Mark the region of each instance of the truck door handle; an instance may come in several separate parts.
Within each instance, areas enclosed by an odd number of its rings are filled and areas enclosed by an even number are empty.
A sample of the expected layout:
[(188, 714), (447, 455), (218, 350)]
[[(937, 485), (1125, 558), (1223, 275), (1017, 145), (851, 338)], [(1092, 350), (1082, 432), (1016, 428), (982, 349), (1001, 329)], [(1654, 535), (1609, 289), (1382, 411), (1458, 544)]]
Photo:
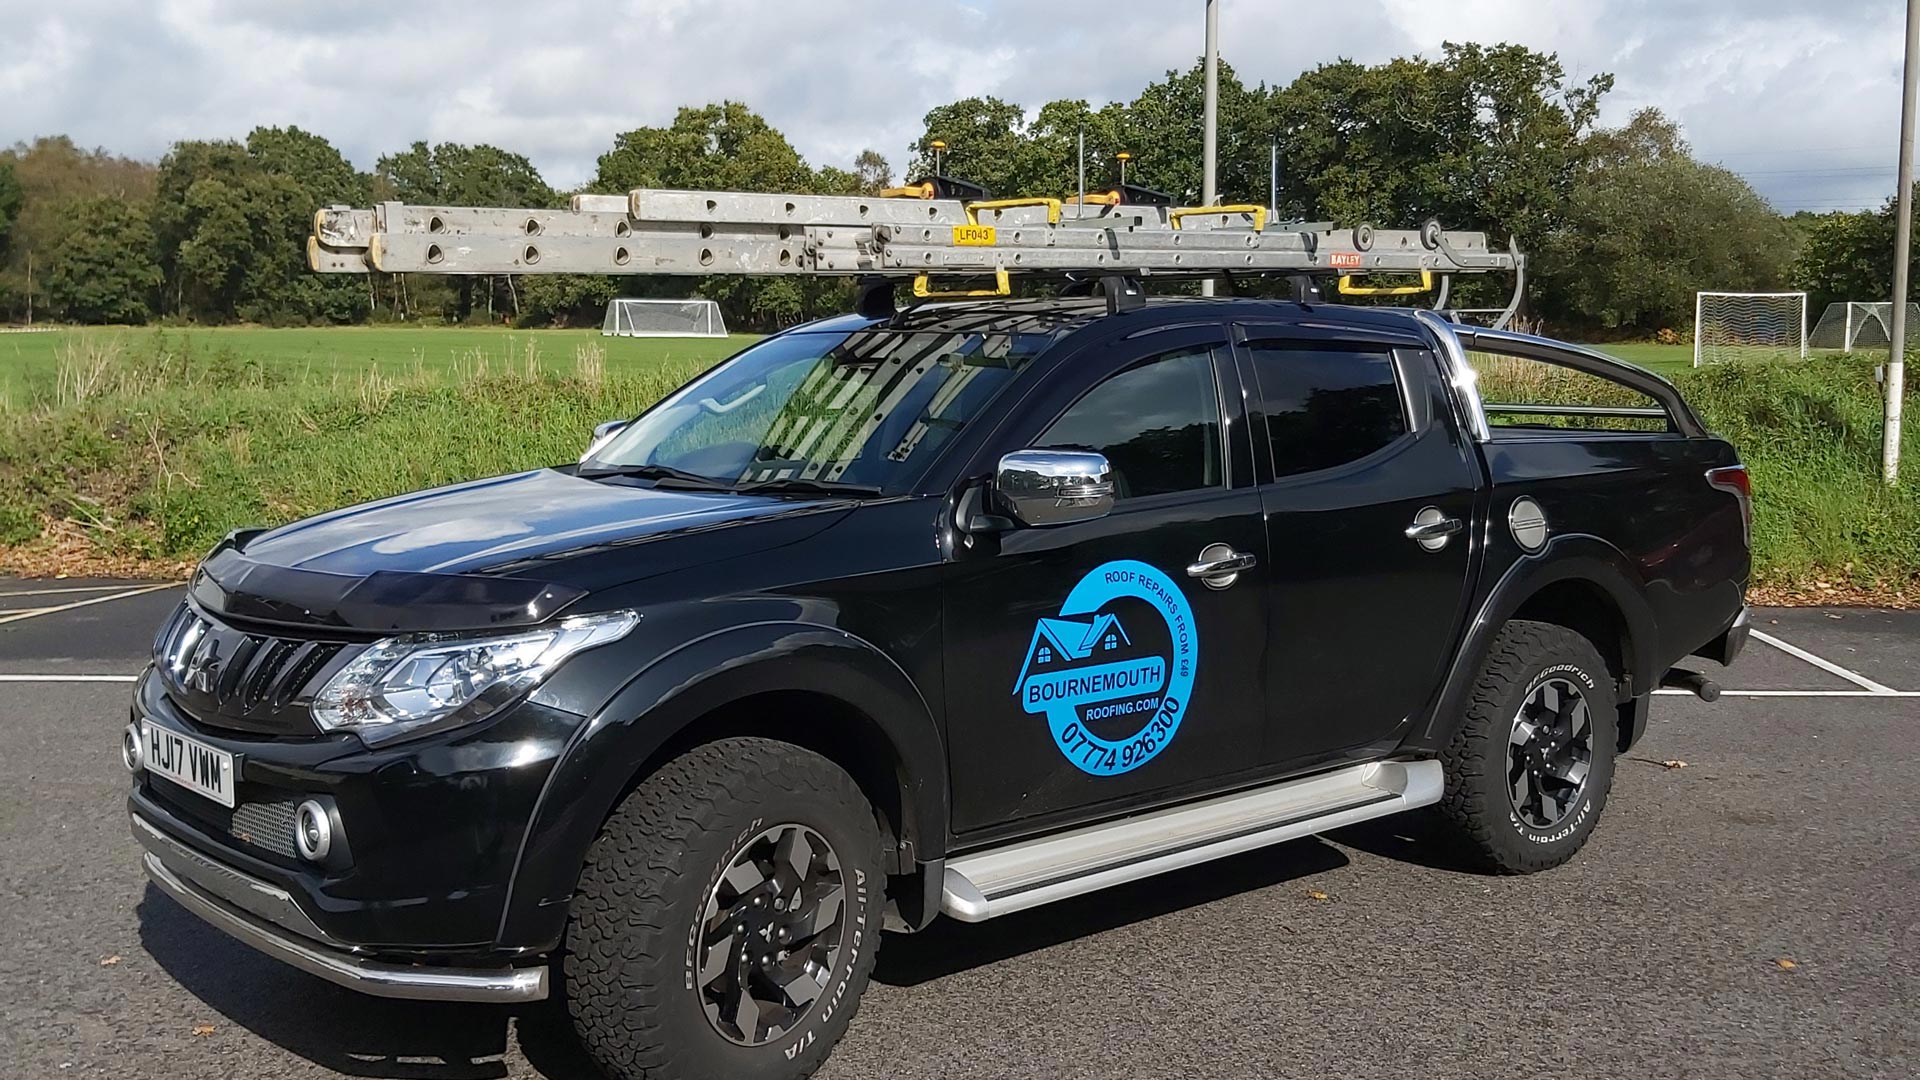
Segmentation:
[(1222, 589), (1232, 586), (1240, 573), (1253, 568), (1257, 563), (1257, 557), (1252, 553), (1237, 551), (1227, 545), (1215, 543), (1207, 546), (1200, 554), (1198, 560), (1188, 566), (1186, 572), (1188, 576), (1200, 579), (1211, 588)]
[(1461, 519), (1446, 515), (1436, 507), (1429, 506), (1419, 511), (1414, 520), (1405, 530), (1405, 535), (1426, 550), (1437, 551), (1445, 547), (1450, 537), (1464, 529), (1465, 525)]

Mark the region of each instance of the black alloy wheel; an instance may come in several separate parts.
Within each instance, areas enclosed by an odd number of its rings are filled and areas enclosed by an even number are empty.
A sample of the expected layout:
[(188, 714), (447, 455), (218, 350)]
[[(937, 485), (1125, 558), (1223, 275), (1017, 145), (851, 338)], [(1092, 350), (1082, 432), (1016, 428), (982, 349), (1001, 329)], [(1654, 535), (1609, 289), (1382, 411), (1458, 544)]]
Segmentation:
[(1566, 678), (1550, 678), (1537, 685), (1523, 702), (1513, 720), (1508, 747), (1509, 794), (1513, 810), (1525, 823), (1540, 829), (1552, 828), (1567, 818), (1579, 804), (1591, 769), (1593, 728), (1588, 701), (1577, 685)]
[(830, 844), (813, 828), (784, 823), (767, 829), (743, 845), (709, 893), (703, 914), (697, 981), (707, 1018), (724, 1038), (744, 1046), (758, 1046), (779, 1038), (800, 1024), (817, 1002), (838, 965), (846, 903), (840, 860)]

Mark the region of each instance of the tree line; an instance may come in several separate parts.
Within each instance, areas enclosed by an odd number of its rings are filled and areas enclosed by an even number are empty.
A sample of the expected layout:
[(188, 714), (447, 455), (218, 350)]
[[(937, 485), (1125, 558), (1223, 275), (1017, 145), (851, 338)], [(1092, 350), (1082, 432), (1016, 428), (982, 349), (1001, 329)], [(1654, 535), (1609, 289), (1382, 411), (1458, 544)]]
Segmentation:
[[(1688, 330), (1695, 289), (1808, 288), (1812, 301), (1882, 298), (1891, 288), (1891, 212), (1781, 216), (1738, 175), (1695, 158), (1673, 121), (1649, 108), (1615, 129), (1596, 122), (1613, 76), (1570, 79), (1555, 56), (1512, 45), (1446, 45), (1439, 57), (1323, 64), (1283, 86), (1245, 85), (1223, 60), (1219, 74), (1219, 191), (1222, 202), (1267, 203), (1274, 155), (1280, 219), (1411, 227), (1428, 218), (1512, 240), (1530, 256), (1528, 314), (1563, 333), (1626, 336)], [(298, 325), (420, 320), (569, 326), (596, 321), (613, 295), (703, 295), (720, 301), (731, 326), (766, 330), (844, 307), (845, 284), (791, 279), (403, 275), (321, 276), (305, 270), (305, 242), (317, 207), (384, 202), (553, 207), (575, 192), (554, 190), (525, 156), (493, 146), (417, 142), (358, 171), (325, 137), (293, 127), (260, 127), (243, 140), (180, 141), (157, 163), (139, 162), (54, 135), (0, 151), (0, 319), (40, 318), (85, 323), (193, 322)], [(1112, 186), (1124, 151), (1128, 180), (1190, 204), (1200, 200), (1203, 72), (1200, 64), (1147, 85), (1133, 100), (1094, 107), (1084, 100), (1051, 101), (1034, 110), (992, 97), (965, 98), (930, 110), (903, 173), (914, 180), (940, 169), (1008, 196), (1075, 191), (1082, 136), (1089, 188)], [(581, 192), (618, 193), (638, 186), (872, 194), (894, 182), (889, 162), (867, 149), (845, 168), (810, 165), (778, 130), (744, 103), (683, 108), (670, 124), (617, 133)], [(1468, 281), (1454, 295), (1463, 306), (1494, 302), (1499, 283)]]

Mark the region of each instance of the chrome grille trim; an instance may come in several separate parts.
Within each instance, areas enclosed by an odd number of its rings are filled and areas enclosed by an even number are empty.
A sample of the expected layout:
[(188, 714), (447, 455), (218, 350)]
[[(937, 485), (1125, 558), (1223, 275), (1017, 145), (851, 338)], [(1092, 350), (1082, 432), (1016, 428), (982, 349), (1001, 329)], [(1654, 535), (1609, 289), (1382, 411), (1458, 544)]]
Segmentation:
[(346, 646), (340, 642), (303, 640), (250, 632), (220, 623), (189, 603), (183, 605), (156, 638), (155, 666), (162, 674), (172, 696), (198, 718), (217, 725), (220, 717), (248, 722), (247, 726), (280, 724), (296, 719), (282, 714), (301, 700), (302, 692)]

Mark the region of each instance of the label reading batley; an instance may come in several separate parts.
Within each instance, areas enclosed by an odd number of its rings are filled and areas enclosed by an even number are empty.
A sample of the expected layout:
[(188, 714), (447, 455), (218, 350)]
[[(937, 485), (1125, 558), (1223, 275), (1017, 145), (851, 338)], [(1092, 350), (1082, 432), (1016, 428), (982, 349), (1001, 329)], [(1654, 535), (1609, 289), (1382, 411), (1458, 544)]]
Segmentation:
[[(1197, 632), (1188, 600), (1174, 582), (1152, 565), (1133, 560), (1117, 560), (1086, 573), (1065, 599), (1057, 617), (1039, 619), (1014, 691), (1028, 714), (1044, 715), (1056, 745), (1067, 760), (1089, 775), (1115, 777), (1154, 759), (1174, 739), (1191, 697), (1198, 657)], [(1164, 630), (1138, 624), (1150, 612), (1164, 624)], [(1129, 631), (1128, 620), (1133, 620), (1138, 637)]]
[(968, 224), (952, 226), (952, 242), (957, 246), (994, 246), (996, 242), (996, 227), (989, 225)]

